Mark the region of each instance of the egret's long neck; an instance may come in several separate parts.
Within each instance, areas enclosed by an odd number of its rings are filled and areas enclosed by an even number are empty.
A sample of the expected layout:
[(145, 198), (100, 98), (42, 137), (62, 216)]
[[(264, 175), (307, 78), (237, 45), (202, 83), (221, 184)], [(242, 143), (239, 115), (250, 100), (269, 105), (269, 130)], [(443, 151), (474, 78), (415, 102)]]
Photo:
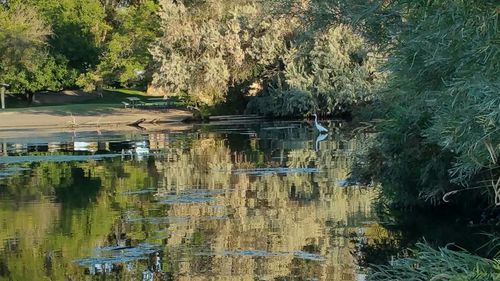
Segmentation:
[(317, 115), (315, 115), (315, 124), (318, 124), (317, 119), (318, 119)]

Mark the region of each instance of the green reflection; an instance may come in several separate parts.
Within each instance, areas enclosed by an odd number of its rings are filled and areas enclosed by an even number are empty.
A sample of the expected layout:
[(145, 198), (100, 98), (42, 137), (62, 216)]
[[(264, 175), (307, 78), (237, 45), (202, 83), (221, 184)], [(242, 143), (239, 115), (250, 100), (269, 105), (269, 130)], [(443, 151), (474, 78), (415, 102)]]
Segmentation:
[[(14, 165), (25, 169), (0, 179), (0, 239), (0, 280), (117, 280), (139, 280), (148, 274), (147, 270), (154, 271), (155, 278), (162, 280), (210, 279), (215, 280), (306, 280), (312, 278), (319, 280), (356, 280), (359, 269), (351, 252), (356, 248), (352, 238), (353, 233), (372, 241), (387, 234), (378, 232), (371, 201), (378, 194), (376, 189), (356, 186), (346, 187), (343, 183), (348, 176), (354, 152), (367, 136), (347, 137), (339, 132), (318, 143), (308, 124), (286, 123), (239, 126), (212, 126), (180, 135), (165, 133), (151, 133), (139, 136), (141, 141), (100, 145), (99, 152), (116, 153), (116, 157), (88, 161), (50, 162), (46, 161)], [(96, 150), (84, 152), (45, 152), (52, 155), (94, 154)], [(17, 155), (31, 155), (38, 152), (21, 151)], [(104, 143), (105, 136), (99, 136)]]

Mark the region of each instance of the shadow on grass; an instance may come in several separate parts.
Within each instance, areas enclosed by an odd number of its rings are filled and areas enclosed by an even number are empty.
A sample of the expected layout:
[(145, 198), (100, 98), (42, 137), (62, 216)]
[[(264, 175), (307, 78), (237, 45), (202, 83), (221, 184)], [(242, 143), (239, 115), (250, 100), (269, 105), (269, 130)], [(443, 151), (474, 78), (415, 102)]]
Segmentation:
[(90, 104), (94, 105), (97, 104), (123, 106), (122, 102), (127, 101), (127, 98), (138, 98), (143, 101), (150, 97), (145, 95), (145, 93), (140, 91), (127, 89), (118, 89), (114, 90), (106, 90), (100, 95), (96, 93), (86, 93), (80, 90), (59, 92), (55, 93), (40, 93), (35, 95), (36, 102), (30, 104), (26, 99), (24, 95), (18, 94), (8, 94), (6, 103), (8, 109), (22, 109), (20, 108), (28, 109), (53, 106), (67, 106), (79, 104), (86, 105)]
[(98, 104), (79, 104), (75, 105), (53, 106), (40, 107), (28, 108), (22, 111), (23, 113), (30, 114), (42, 114), (58, 116), (64, 116), (68, 117), (72, 115), (85, 116), (97, 116), (106, 114), (107, 115), (111, 114), (114, 115), (122, 115), (127, 113), (122, 110), (118, 107), (114, 106)]

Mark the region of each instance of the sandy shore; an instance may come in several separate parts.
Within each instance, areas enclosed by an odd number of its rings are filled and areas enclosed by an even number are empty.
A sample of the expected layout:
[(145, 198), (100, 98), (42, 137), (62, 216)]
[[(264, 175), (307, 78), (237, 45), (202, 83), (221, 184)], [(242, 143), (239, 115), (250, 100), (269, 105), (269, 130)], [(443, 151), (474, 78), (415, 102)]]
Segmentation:
[(30, 129), (77, 128), (100, 128), (123, 127), (130, 123), (143, 118), (148, 122), (163, 123), (179, 123), (193, 116), (191, 112), (182, 110), (173, 109), (165, 111), (127, 109), (114, 108), (103, 110), (92, 110), (81, 113), (73, 113), (64, 111), (50, 110), (39, 110), (33, 108), (27, 110), (0, 112), (0, 131), (5, 130)]

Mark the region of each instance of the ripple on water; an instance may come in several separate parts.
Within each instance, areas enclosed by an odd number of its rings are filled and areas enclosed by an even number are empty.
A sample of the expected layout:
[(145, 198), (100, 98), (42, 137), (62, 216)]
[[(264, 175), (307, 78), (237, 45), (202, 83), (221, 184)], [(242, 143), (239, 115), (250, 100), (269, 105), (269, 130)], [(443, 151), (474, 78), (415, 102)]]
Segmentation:
[(109, 158), (118, 157), (122, 154), (103, 154), (101, 155), (64, 155), (48, 156), (50, 155), (44, 156), (6, 156), (0, 157), (0, 164), (16, 164), (23, 163), (44, 162), (63, 162), (78, 161), (101, 160), (105, 158)]
[(227, 216), (215, 216), (193, 217), (189, 216), (181, 217), (173, 217), (167, 216), (165, 217), (151, 217), (133, 218), (129, 218), (128, 217), (127, 222), (133, 223), (142, 222), (146, 222), (152, 224), (166, 224), (183, 223), (194, 220), (199, 221), (207, 221), (220, 220), (224, 220), (230, 218)]
[(2, 167), (0, 171), (0, 179), (14, 175), (20, 172), (27, 171), (31, 170), (29, 168), (17, 167)]
[(304, 251), (282, 252), (271, 252), (259, 250), (228, 250), (220, 252), (202, 252), (195, 254), (201, 256), (239, 256), (262, 257), (281, 257), (292, 256), (295, 258), (312, 261), (316, 261), (320, 262), (326, 260), (321, 256), (316, 254), (310, 253)]
[(263, 176), (277, 174), (289, 174), (312, 173), (318, 173), (320, 169), (316, 168), (295, 168), (280, 167), (276, 168), (264, 168), (248, 169), (244, 169), (232, 170), (231, 172), (236, 175), (250, 175)]
[(157, 189), (153, 188), (149, 188), (147, 189), (138, 190), (132, 191), (120, 192), (119, 195), (123, 195), (125, 196), (132, 195), (136, 195), (152, 193), (157, 191)]
[(158, 197), (164, 198), (158, 201), (158, 203), (163, 204), (194, 204), (209, 203), (215, 201), (214, 196), (225, 194), (227, 190), (219, 189), (212, 190), (206, 189), (191, 189), (182, 191), (180, 194), (176, 194), (168, 193)]
[(148, 259), (149, 255), (156, 253), (160, 250), (159, 246), (144, 243), (138, 245), (134, 247), (122, 247), (118, 246), (114, 247), (99, 247), (94, 250), (94, 256), (75, 260), (73, 262), (78, 265), (87, 267), (92, 266), (106, 264), (126, 263), (135, 261), (140, 260)]

